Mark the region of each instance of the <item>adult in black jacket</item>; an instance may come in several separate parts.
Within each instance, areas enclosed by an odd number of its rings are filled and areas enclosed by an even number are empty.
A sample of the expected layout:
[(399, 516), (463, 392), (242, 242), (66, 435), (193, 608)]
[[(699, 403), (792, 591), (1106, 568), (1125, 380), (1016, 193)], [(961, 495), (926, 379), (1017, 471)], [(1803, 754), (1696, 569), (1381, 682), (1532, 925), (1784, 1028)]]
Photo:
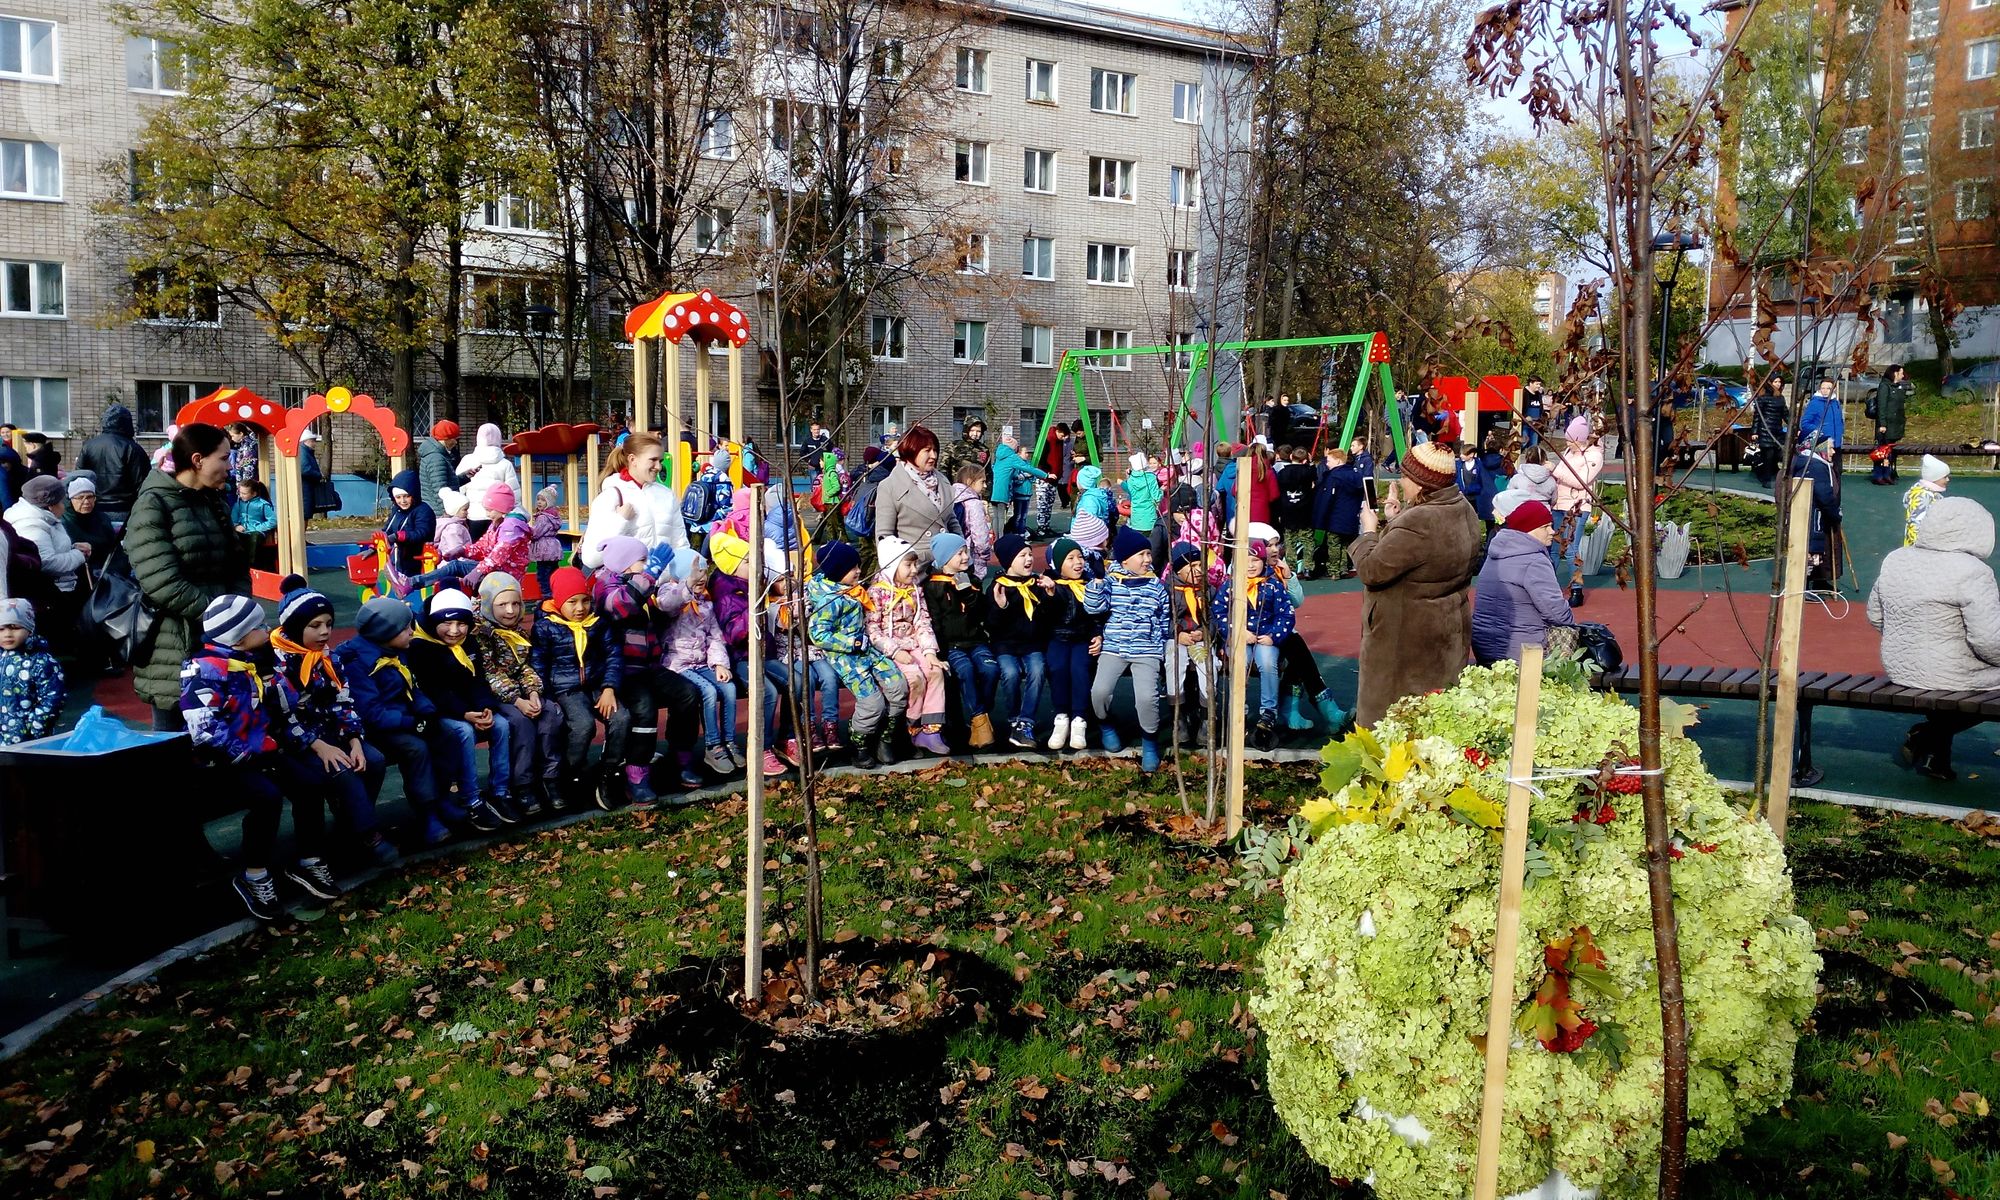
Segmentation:
[(1885, 368), (1878, 388), (1866, 407), (1866, 415), (1874, 421), (1876, 449), (1870, 456), (1874, 464), (1871, 474), (1871, 483), (1887, 485), (1897, 482), (1894, 445), (1905, 435), (1906, 409), (1912, 390), (1904, 365), (1896, 364)]
[(100, 432), (84, 442), (78, 453), (76, 468), (93, 472), (96, 481), (98, 510), (106, 514), (114, 525), (123, 525), (128, 518), (139, 491), (151, 472), (150, 457), (134, 438), (134, 423), (130, 411), (121, 404), (113, 403), (106, 408), (101, 419)]
[(1768, 487), (1778, 475), (1788, 434), (1789, 406), (1783, 377), (1775, 371), (1764, 380), (1755, 398), (1752, 417), (1753, 431), (1759, 451), (1755, 472), (1759, 482)]

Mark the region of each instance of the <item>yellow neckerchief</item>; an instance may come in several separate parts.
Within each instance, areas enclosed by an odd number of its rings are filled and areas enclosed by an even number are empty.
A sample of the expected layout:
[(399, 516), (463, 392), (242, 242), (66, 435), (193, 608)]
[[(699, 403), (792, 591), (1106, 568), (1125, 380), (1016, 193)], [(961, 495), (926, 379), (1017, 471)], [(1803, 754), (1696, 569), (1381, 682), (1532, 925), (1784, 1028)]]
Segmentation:
[(1202, 587), (1193, 585), (1177, 584), (1175, 589), (1183, 596), (1190, 618), (1198, 623), (1202, 618)]
[(1035, 597), (1032, 578), (1018, 580), (1014, 577), (1004, 574), (996, 581), (999, 585), (1011, 588), (1020, 594), (1025, 615), (1029, 618), (1033, 618), (1037, 602)]
[(498, 625), (496, 621), (488, 620), (485, 626), (516, 650), (525, 650), (531, 648), (531, 642), (527, 637), (514, 630)]
[[(463, 640), (457, 645), (447, 647), (467, 671), (477, 676), (481, 673), (471, 658), (466, 648), (466, 644)], [(442, 646), (448, 646), (430, 632), (418, 626), (415, 632), (417, 638)]]
[(343, 685), (329, 654), (323, 651), (313, 651), (292, 640), (279, 631), (270, 633), (272, 645), (281, 651), (301, 659), (297, 686), (302, 690), (309, 686), (314, 674), (322, 674), (337, 689)]
[(916, 597), (917, 591), (916, 586), (904, 587), (891, 580), (887, 584), (887, 589), (890, 593), (892, 610), (897, 607), (907, 602), (912, 611), (916, 611), (917, 605)]
[(1068, 587), (1072, 592), (1078, 602), (1082, 602), (1088, 581), (1081, 579), (1071, 579), (1059, 577), (1054, 580), (1059, 585)]
[(232, 648), (225, 647), (223, 656), (226, 673), (237, 672), (246, 672), (251, 674), (256, 685), (256, 695), (261, 704), (265, 689), (265, 681), (254, 661), (236, 656)]
[(385, 650), (376, 664), (370, 671), (371, 676), (385, 667), (393, 667), (402, 677), (408, 694), (414, 695), (416, 688), (412, 674), (397, 654)]
[(551, 602), (544, 601), (543, 612), (555, 623), (571, 630), (579, 671), (585, 668), (587, 644), (590, 630), (596, 623), (598, 618), (595, 613), (581, 621), (571, 621), (549, 607)]

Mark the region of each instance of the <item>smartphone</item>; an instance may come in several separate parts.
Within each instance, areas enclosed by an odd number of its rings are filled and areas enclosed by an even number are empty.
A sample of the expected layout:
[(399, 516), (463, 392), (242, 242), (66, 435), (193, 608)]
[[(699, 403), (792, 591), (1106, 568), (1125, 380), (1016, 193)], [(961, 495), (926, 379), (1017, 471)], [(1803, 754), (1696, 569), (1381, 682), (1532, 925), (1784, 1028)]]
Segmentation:
[(1370, 475), (1363, 477), (1364, 492), (1367, 506), (1372, 509), (1379, 508), (1376, 485), (1376, 478)]

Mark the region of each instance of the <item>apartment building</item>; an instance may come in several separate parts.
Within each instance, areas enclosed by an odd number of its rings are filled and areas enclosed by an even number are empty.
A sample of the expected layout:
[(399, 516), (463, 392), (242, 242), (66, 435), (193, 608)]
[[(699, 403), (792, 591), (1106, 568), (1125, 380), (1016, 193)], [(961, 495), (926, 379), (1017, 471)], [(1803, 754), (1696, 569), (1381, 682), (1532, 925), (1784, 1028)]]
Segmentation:
[[(1850, 298), (1840, 306), (1779, 270), (1771, 270), (1768, 284), (1778, 353), (1834, 361), (1845, 360), (1865, 335), (1874, 362), (1936, 358), (1923, 282), (1928, 273), (1947, 283), (1965, 311), (1954, 327), (1956, 356), (2000, 356), (2000, 227), (1994, 207), (1995, 178), (2000, 166), (1995, 131), (2000, 104), (2000, 3), (1995, 0), (1910, 0), (1906, 5), (1870, 0), (1817, 0), (1821, 41), (1813, 47), (1825, 106), (1819, 136), (1837, 162), (1831, 181), (1848, 206), (1849, 244), (1828, 252), (1827, 277)], [(1751, 357), (1751, 336), (1760, 316), (1752, 272), (1717, 263), (1709, 275), (1709, 305), (1717, 324), (1704, 349), (1706, 359), (1734, 364)], [(1734, 223), (1737, 209), (1727, 173), (1718, 182), (1718, 220)], [(1875, 322), (1869, 329), (1836, 309), (1851, 308), (1856, 293), (1872, 299)], [(1738, 229), (1737, 244), (1749, 252), (1751, 231)], [(1733, 27), (1744, 15), (1740, 5), (1727, 16)]]

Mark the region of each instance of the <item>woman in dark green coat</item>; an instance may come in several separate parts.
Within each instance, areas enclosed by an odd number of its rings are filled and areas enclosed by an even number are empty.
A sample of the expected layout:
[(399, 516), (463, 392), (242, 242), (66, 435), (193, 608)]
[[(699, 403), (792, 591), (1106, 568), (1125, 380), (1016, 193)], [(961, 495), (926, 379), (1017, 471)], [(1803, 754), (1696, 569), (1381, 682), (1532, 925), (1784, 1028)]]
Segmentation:
[(181, 728), (178, 681), (184, 659), (199, 645), (201, 616), (208, 603), (220, 595), (249, 592), (248, 563), (232, 530), (227, 492), (229, 477), (227, 436), (219, 427), (193, 423), (180, 429), (172, 444), (172, 473), (153, 471), (139, 490), (125, 533), (124, 544), (136, 582), (158, 616), (150, 643), (135, 666), (134, 690), (155, 709), (155, 728)]

